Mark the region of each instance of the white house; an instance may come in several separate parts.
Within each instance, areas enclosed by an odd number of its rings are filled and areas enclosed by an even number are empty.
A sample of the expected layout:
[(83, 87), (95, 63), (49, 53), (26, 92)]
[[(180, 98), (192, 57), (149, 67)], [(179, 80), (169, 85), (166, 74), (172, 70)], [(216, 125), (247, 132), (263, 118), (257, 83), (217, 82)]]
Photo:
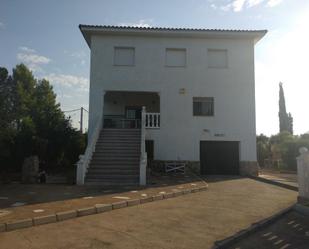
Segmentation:
[(91, 51), (91, 55), (88, 147), (78, 164), (77, 183), (123, 184), (146, 183), (146, 153), (154, 168), (170, 161), (185, 163), (187, 167), (202, 174), (257, 174), (255, 111), (254, 46), (266, 33), (266, 31), (196, 29), (151, 28), (80, 25), (80, 29)]

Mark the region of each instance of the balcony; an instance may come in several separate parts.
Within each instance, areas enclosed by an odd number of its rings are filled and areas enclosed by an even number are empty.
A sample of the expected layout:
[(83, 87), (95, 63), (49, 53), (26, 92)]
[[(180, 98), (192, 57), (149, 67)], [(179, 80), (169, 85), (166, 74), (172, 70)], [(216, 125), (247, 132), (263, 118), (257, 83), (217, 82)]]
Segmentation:
[[(104, 115), (104, 128), (108, 128), (127, 129), (137, 129), (141, 128), (141, 119), (135, 118), (127, 118), (123, 115)], [(160, 127), (160, 113), (146, 113), (145, 118), (146, 116), (145, 123), (145, 128), (148, 129), (159, 129)]]

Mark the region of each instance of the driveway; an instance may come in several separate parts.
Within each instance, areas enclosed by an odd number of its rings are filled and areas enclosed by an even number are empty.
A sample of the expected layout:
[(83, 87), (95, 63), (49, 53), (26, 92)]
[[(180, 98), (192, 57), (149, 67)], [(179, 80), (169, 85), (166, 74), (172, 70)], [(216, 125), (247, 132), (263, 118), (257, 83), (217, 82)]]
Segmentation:
[(196, 248), (211, 248), (216, 240), (221, 240), (229, 236), (259, 220), (268, 217), (282, 209), (287, 207), (296, 202), (297, 192), (246, 178), (222, 179), (206, 179), (209, 184), (209, 190), (137, 206), (115, 210), (111, 212), (83, 217), (61, 222), (4, 233), (0, 233), (0, 248), (89, 248), (93, 249), (106, 248)]
[(280, 219), (273, 224), (264, 228), (264, 229), (246, 238), (234, 245), (228, 249), (257, 249), (255, 248), (264, 249), (309, 249), (309, 216), (304, 216), (296, 212), (290, 212)]

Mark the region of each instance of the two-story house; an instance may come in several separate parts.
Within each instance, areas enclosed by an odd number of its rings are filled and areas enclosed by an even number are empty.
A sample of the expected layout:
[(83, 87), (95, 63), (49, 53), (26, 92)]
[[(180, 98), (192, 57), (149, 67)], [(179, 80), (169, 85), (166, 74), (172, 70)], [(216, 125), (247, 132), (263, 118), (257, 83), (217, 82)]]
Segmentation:
[(264, 36), (266, 31), (190, 29), (162, 28), (149, 28), (79, 25), (80, 29), (91, 51), (89, 106), (89, 120), (88, 147), (78, 163), (77, 184), (146, 184), (147, 155), (154, 165), (170, 161), (185, 162), (186, 166), (203, 174), (256, 174), (258, 168), (256, 154), (255, 97), (254, 62), (254, 46)]

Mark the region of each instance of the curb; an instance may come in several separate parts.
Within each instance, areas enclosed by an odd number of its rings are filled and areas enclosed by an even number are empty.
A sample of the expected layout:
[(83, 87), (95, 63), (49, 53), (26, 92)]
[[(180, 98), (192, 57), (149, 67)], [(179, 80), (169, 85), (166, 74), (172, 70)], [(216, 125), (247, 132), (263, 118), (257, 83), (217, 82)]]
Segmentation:
[(273, 223), (283, 216), (284, 215), (293, 210), (295, 205), (293, 205), (267, 218), (252, 224), (251, 226), (245, 229), (241, 230), (235, 234), (222, 240), (218, 241), (215, 242), (215, 246), (211, 249), (224, 249), (231, 246), (237, 242), (260, 230), (265, 227)]
[(299, 204), (296, 204), (293, 208), (293, 210), (305, 216), (309, 216), (309, 207)]
[(142, 204), (176, 197), (188, 194), (208, 190), (208, 185), (205, 186), (197, 187), (180, 191), (168, 192), (164, 194), (157, 194), (152, 196), (146, 197), (142, 197), (138, 199), (132, 199), (125, 201), (121, 201), (108, 204), (96, 204), (93, 206), (91, 206), (74, 210), (69, 210), (61, 212), (57, 212), (54, 214), (19, 220), (4, 223), (0, 223), (0, 232), (7, 232), (19, 229), (35, 226), (53, 223), (64, 221), (70, 219), (76, 218), (89, 215), (97, 214), (114, 210), (138, 205)]
[(256, 176), (248, 176), (249, 178), (259, 181), (270, 184), (285, 188), (290, 190), (297, 191), (298, 191), (298, 187), (283, 183), (271, 180)]

